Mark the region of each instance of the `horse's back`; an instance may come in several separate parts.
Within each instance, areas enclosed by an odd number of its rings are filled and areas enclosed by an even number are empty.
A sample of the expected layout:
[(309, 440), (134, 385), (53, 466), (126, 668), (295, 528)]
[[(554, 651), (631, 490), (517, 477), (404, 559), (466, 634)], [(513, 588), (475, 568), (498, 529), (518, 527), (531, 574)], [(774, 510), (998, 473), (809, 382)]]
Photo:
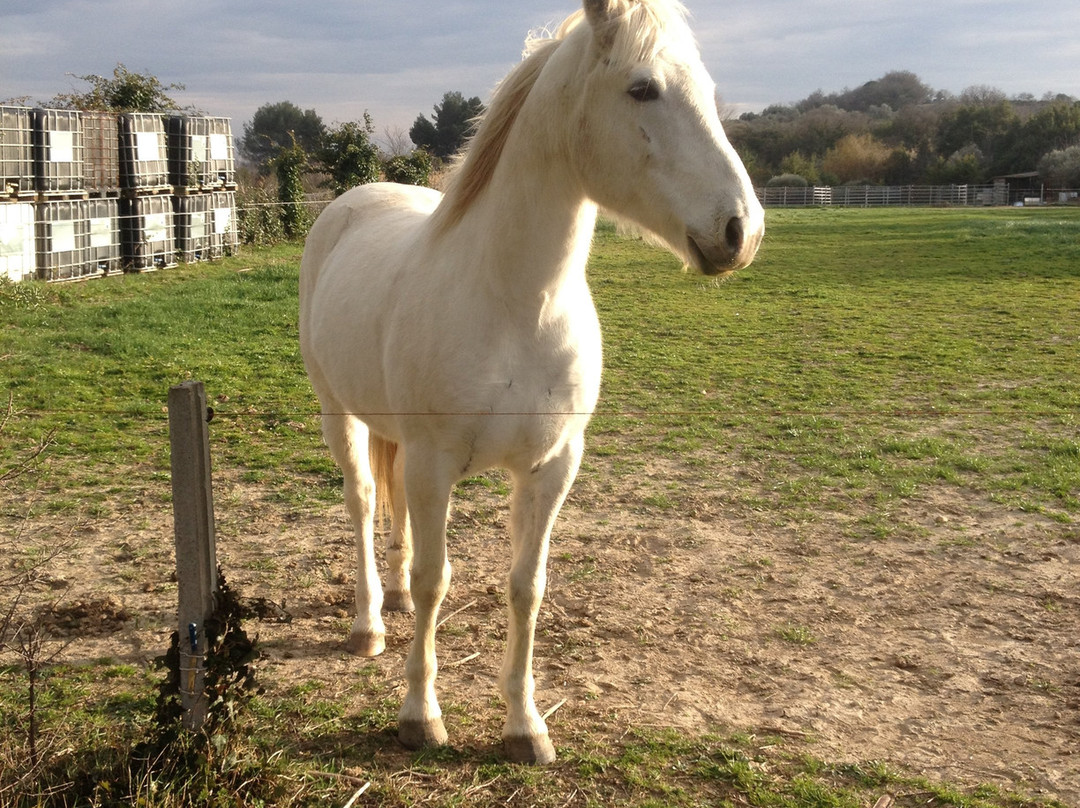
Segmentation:
[(323, 271), (335, 256), (347, 253), (354, 255), (357, 248), (366, 249), (367, 253), (378, 252), (380, 245), (401, 249), (401, 241), (422, 225), (441, 200), (443, 194), (428, 188), (390, 183), (374, 183), (355, 187), (331, 202), (318, 217), (307, 238), (301, 266), (301, 301), (309, 296)]
[[(381, 397), (381, 346), (387, 335), (383, 325), (386, 316), (397, 307), (401, 283), (397, 283), (423, 238), (424, 225), (443, 195), (428, 188), (382, 183), (356, 187), (336, 199), (319, 215), (306, 240), (300, 271), (300, 310), (299, 325), (301, 349), (309, 376), (321, 398), (332, 394), (341, 404), (346, 400), (357, 408), (384, 406)], [(365, 396), (347, 390), (366, 376), (368, 387)]]
[(371, 298), (379, 288), (391, 285), (392, 276), (399, 270), (412, 245), (420, 239), (423, 226), (441, 199), (441, 193), (428, 188), (388, 183), (374, 183), (353, 188), (330, 203), (318, 217), (306, 240), (300, 271), (300, 325), (302, 341), (310, 330), (314, 308), (327, 306), (330, 301), (353, 297), (364, 287), (366, 297)]

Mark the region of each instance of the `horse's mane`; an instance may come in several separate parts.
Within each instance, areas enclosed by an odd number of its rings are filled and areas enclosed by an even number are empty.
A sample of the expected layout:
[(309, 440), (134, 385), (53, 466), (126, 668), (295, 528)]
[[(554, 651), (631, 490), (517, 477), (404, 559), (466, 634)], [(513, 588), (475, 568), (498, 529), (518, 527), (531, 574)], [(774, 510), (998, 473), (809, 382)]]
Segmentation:
[[(467, 151), (453, 170), (448, 182), (444, 199), (434, 215), (440, 229), (446, 229), (457, 223), (485, 189), (494, 173), (517, 116), (546, 64), (566, 37), (584, 21), (584, 11), (578, 11), (571, 15), (551, 34), (530, 35), (525, 47), (525, 57), (496, 87), (486, 113), (479, 119), (476, 133), (470, 141)], [(676, 30), (676, 22), (685, 30), (685, 9), (678, 0), (617, 0), (617, 9), (610, 22), (611, 29), (605, 34), (610, 44), (607, 61), (615, 69), (653, 59), (667, 33)]]
[(485, 188), (493, 175), (518, 114), (543, 68), (560, 43), (557, 39), (547, 39), (532, 52), (502, 80), (495, 91), (490, 104), (468, 146), (468, 150), (453, 171), (447, 186), (444, 199), (434, 214), (441, 228), (446, 229), (457, 223)]

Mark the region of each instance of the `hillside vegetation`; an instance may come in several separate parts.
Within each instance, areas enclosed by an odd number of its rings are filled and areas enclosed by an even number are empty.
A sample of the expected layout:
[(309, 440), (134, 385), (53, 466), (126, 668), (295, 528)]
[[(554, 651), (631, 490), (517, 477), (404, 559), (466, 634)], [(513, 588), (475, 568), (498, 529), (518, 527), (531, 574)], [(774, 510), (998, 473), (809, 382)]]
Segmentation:
[(727, 130), (758, 185), (785, 174), (813, 184), (878, 183), (895, 185), (918, 184), (983, 183), (995, 176), (1039, 170), (1048, 185), (1061, 188), (1080, 188), (1080, 101), (1069, 96), (1049, 94), (1039, 99), (1027, 94), (1012, 98), (991, 87), (970, 87), (958, 96), (929, 87), (913, 73), (896, 70), (859, 87), (829, 94), (819, 91), (791, 105), (772, 105), (760, 113), (748, 113), (726, 124)]

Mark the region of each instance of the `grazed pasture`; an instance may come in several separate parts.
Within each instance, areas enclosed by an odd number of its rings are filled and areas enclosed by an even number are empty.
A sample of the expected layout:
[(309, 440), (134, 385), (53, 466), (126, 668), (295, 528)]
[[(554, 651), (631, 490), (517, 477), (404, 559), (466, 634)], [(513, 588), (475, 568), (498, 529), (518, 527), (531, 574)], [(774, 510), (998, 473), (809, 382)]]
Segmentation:
[[(41, 784), (59, 783), (83, 766), (108, 781), (124, 756), (82, 755), (83, 748), (122, 747), (145, 728), (155, 677), (146, 662), (165, 648), (173, 602), (165, 392), (177, 380), (200, 378), (214, 400), (219, 547), (229, 580), (245, 595), (283, 603), (293, 622), (255, 624), (266, 652), (261, 696), (235, 744), (231, 769), (219, 761), (220, 792), (287, 803), (346, 798), (356, 789), (317, 770), (371, 780), (371, 804), (635, 804), (870, 805), (887, 792), (901, 804), (1025, 805), (1012, 791), (1078, 803), (1080, 580), (1080, 209), (770, 211), (765, 245), (756, 264), (723, 284), (681, 273), (666, 255), (603, 228), (588, 272), (605, 332), (606, 378), (583, 472), (556, 530), (538, 648), (538, 686), (564, 757), (543, 775), (498, 763), (494, 678), (503, 628), (505, 479), (490, 473), (462, 484), (450, 527), (455, 574), (439, 641), (453, 749), (417, 757), (395, 747), (392, 730), (408, 626), (401, 617), (385, 656), (368, 663), (343, 655), (352, 575), (348, 527), (296, 347), (296, 247), (254, 252), (218, 264), (62, 287), (0, 287), (0, 379), (13, 401), (0, 441), (0, 469), (13, 467), (46, 435), (52, 442), (35, 472), (0, 490), (5, 565), (18, 565), (63, 539), (71, 543), (32, 592), (38, 602), (56, 602), (54, 629), (71, 641), (44, 690), (45, 731), (65, 738)], [(4, 711), (22, 716), (25, 683), (11, 666), (2, 679)], [(4, 772), (13, 777), (20, 723), (6, 722)]]

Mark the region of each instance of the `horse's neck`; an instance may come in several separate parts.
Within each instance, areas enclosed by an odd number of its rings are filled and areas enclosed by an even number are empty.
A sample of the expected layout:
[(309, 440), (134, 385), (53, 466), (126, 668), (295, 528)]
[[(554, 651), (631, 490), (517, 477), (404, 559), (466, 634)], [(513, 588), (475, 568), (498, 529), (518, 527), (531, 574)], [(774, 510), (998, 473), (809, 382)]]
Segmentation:
[(522, 119), (508, 141), (488, 186), (456, 226), (453, 238), (477, 258), (468, 269), (481, 275), (477, 280), (490, 288), (501, 291), (507, 301), (548, 299), (569, 283), (582, 280), (596, 219), (596, 206), (586, 198), (575, 180), (565, 155), (560, 155), (536, 137), (537, 129), (529, 129), (530, 121)]

